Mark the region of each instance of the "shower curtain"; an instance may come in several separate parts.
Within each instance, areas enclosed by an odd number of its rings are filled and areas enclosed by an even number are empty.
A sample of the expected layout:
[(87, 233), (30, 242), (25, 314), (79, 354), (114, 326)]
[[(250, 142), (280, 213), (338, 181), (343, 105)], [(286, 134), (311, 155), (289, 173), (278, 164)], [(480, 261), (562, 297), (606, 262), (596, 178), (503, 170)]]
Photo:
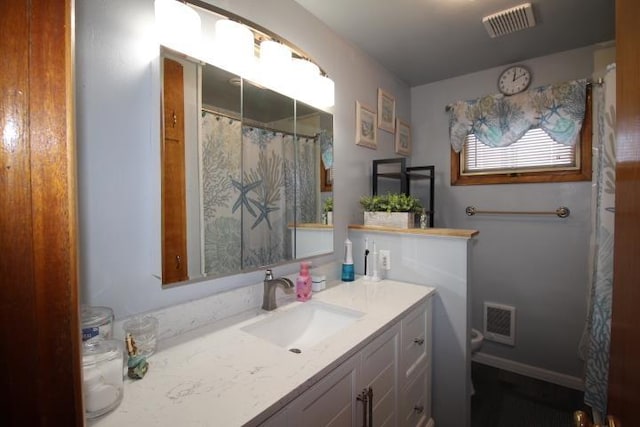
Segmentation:
[(297, 160), (294, 168), (289, 169), (295, 171), (294, 179), (295, 181), (295, 205), (296, 211), (295, 215), (296, 223), (314, 223), (318, 222), (319, 212), (319, 189), (320, 185), (319, 180), (319, 159), (321, 154), (317, 137), (303, 136), (296, 136)]
[(234, 206), (237, 196), (233, 183), (241, 182), (242, 178), (240, 173), (242, 160), (241, 142), (241, 121), (203, 110), (201, 125), (201, 159), (202, 189), (201, 193), (203, 242), (203, 274), (208, 275), (223, 275), (241, 271), (241, 213)]
[(593, 142), (594, 154), (593, 185), (595, 196), (595, 236), (593, 256), (593, 270), (590, 297), (589, 317), (587, 328), (587, 338), (584, 342), (586, 348), (585, 403), (592, 407), (595, 422), (601, 422), (606, 414), (609, 360), (612, 289), (613, 281), (614, 212), (615, 200), (615, 153), (616, 143), (615, 122), (616, 118), (615, 105), (616, 99), (615, 64), (608, 66), (604, 79), (604, 84), (594, 90), (596, 132)]
[(203, 110), (202, 117), (201, 157), (202, 169), (202, 204), (204, 273), (209, 276), (236, 273), (243, 269), (257, 268), (292, 259), (293, 251), (289, 225), (295, 222), (317, 222), (319, 198), (319, 180), (318, 176), (320, 151), (316, 137), (302, 137), (254, 126), (243, 125), (240, 120), (229, 118), (211, 111)]
[(292, 156), (290, 135), (249, 126), (242, 126), (243, 174), (243, 193), (239, 195), (243, 209), (242, 222), (242, 248), (243, 268), (266, 266), (291, 258), (287, 226), (289, 220), (286, 215), (285, 166), (285, 159)]

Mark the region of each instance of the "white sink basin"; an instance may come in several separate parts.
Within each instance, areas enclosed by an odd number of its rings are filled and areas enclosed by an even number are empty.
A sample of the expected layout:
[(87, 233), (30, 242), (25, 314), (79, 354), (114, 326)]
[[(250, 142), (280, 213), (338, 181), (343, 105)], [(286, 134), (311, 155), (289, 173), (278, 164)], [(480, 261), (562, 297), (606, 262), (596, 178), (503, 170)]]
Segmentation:
[(241, 328), (243, 331), (287, 349), (297, 349), (301, 350), (309, 348), (349, 326), (365, 313), (315, 301), (309, 301), (290, 309), (275, 313), (265, 319)]

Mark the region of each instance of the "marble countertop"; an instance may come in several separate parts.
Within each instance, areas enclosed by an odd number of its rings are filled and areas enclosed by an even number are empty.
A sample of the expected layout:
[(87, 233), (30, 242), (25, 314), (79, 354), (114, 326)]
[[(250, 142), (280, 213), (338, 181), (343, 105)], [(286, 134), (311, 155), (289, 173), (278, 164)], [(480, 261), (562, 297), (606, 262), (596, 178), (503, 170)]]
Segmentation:
[(406, 312), (435, 292), (434, 288), (387, 280), (376, 282), (360, 279), (314, 294), (312, 299), (366, 313), (343, 330), (299, 354), (295, 354), (241, 330), (242, 327), (305, 303), (292, 302), (271, 312), (255, 309), (192, 331), (160, 343), (157, 352), (149, 358), (150, 368), (145, 378), (137, 381), (126, 380), (123, 401), (115, 411), (91, 422), (90, 426), (205, 426), (214, 425), (227, 426), (254, 425), (263, 421), (305, 390), (365, 345)]

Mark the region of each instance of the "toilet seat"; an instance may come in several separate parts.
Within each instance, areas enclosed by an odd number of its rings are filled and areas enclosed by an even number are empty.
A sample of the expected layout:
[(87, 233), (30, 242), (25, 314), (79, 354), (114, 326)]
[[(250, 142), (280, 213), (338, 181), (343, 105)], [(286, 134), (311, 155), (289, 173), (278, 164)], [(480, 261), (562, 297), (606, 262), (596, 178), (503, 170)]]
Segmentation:
[(472, 329), (471, 332), (471, 349), (472, 353), (474, 353), (479, 350), (482, 345), (484, 338), (483, 334), (479, 331), (476, 329)]

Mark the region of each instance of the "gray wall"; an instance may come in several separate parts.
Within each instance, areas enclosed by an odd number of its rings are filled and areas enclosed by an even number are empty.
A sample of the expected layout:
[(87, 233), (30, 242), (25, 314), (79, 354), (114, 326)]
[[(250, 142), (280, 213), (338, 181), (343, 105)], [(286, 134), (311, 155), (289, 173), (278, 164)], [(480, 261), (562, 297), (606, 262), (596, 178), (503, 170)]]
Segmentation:
[[(516, 347), (485, 341), (482, 352), (508, 360), (580, 378), (583, 366), (576, 353), (587, 312), (588, 258), (591, 229), (591, 182), (500, 185), (450, 186), (450, 150), (448, 134), (448, 117), (444, 107), (453, 101), (470, 99), (497, 92), (496, 78), (505, 66), (411, 88), (414, 151), (411, 161), (413, 165), (434, 164), (437, 170), (435, 226), (478, 229), (480, 233), (474, 245), (471, 269), (472, 327), (482, 330), (483, 322), (482, 313), (484, 301), (516, 306)], [(594, 48), (588, 47), (523, 61), (533, 73), (532, 87), (571, 79), (592, 77)], [(489, 210), (554, 210), (561, 205), (571, 209), (570, 218), (519, 216), (465, 216), (464, 209), (470, 205)]]
[[(159, 196), (160, 92), (158, 64), (159, 49), (152, 36), (154, 23), (153, 0), (114, 0), (107, 2), (84, 1), (76, 3), (77, 119), (81, 291), (83, 303), (113, 307), (117, 318), (199, 298), (228, 289), (260, 282), (264, 274), (257, 272), (166, 289), (151, 274), (157, 270), (160, 239), (159, 216), (160, 205)], [(210, 2), (252, 20), (289, 40), (311, 55), (328, 73), (335, 82), (336, 104), (334, 108), (335, 166), (335, 257), (325, 257), (324, 261), (341, 258), (347, 223), (360, 221), (358, 198), (370, 192), (369, 176), (372, 159), (393, 157), (393, 135), (380, 130), (378, 151), (355, 146), (355, 100), (375, 107), (378, 86), (396, 96), (398, 117), (408, 119), (410, 112), (410, 88), (363, 53), (340, 38), (292, 0), (235, 0)], [(288, 274), (297, 271), (297, 265), (276, 268), (275, 274)]]

